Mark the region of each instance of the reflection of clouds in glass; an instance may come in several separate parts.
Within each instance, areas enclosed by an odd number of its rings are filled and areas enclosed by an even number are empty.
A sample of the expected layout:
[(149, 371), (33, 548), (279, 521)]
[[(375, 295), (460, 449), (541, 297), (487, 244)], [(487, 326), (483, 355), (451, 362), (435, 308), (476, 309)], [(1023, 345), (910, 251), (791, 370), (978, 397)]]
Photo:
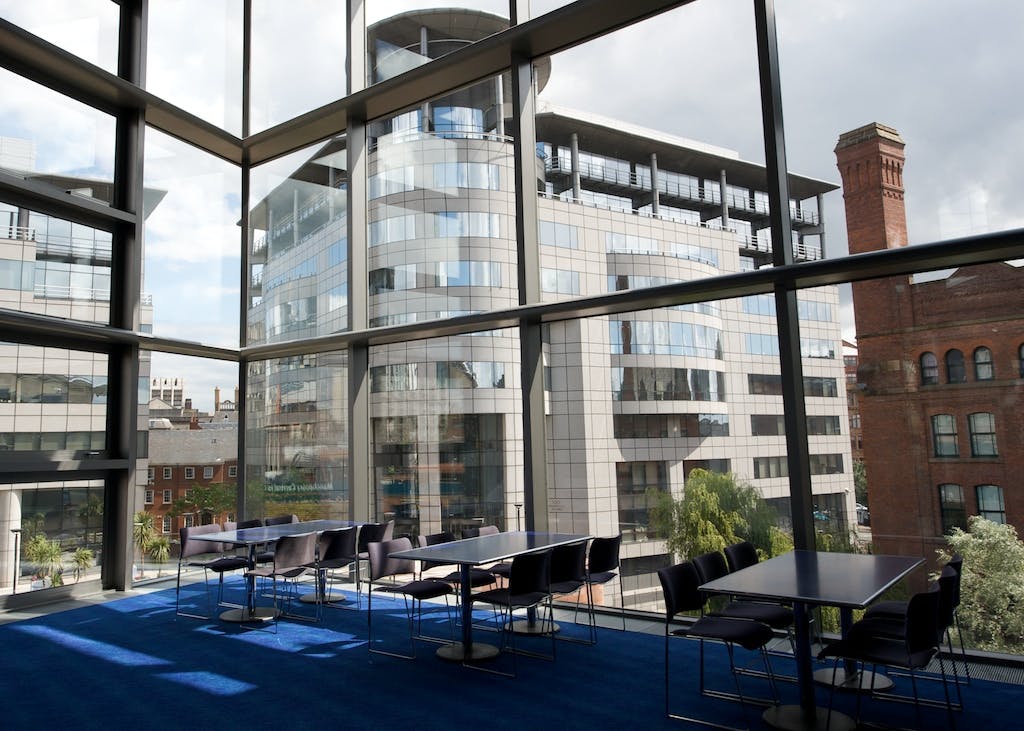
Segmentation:
[(214, 404), (214, 389), (220, 387), (222, 399), (234, 400), (234, 389), (238, 381), (238, 365), (231, 362), (212, 360), (153, 351), (150, 372), (151, 378), (183, 378), (185, 388), (184, 397), (192, 399), (193, 407), (206, 412), (212, 412)]
[(0, 17), (79, 57), (116, 74), (118, 5), (107, 0), (77, 0), (73, 4), (63, 0), (1, 0), (0, 5)]
[(955, 238), (988, 232), (992, 230), (989, 223), (988, 212), (990, 197), (987, 190), (975, 182), (972, 187), (962, 188), (956, 195), (945, 198), (939, 205), (937, 210), (939, 230), (940, 238)]

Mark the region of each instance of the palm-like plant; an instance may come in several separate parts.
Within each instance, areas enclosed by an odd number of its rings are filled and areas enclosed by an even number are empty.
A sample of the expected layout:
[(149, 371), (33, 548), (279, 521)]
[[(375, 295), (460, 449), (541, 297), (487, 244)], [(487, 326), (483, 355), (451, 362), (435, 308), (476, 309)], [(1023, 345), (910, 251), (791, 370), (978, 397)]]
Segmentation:
[(72, 562), (74, 566), (74, 572), (75, 582), (79, 581), (80, 577), (87, 569), (91, 567), (94, 559), (94, 553), (91, 549), (85, 548), (78, 548), (72, 556)]
[(158, 563), (158, 578), (161, 574), (162, 570), (162, 566), (169, 559), (170, 553), (170, 540), (165, 536), (154, 536), (150, 541), (148, 545), (148, 554), (154, 561)]
[[(156, 536), (154, 517), (152, 514), (144, 511), (139, 511), (134, 515), (133, 530), (133, 540), (143, 562), (149, 550), (149, 546)], [(144, 575), (144, 567), (140, 565), (140, 577)]]
[(51, 583), (55, 583), (61, 563), (62, 552), (59, 541), (49, 541), (43, 533), (37, 533), (24, 546), (23, 552), (25, 559), (36, 566), (36, 576), (41, 579), (51, 577)]

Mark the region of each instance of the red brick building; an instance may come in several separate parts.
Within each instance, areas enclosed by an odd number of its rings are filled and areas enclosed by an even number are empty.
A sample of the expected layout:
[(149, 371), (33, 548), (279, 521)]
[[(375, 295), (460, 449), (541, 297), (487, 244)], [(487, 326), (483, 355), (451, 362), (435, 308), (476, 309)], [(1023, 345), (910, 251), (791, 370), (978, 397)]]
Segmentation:
[[(1012, 523), (1024, 534), (1024, 365), (1024, 268), (998, 263), (959, 269), (933, 281), (915, 281), (909, 277), (883, 278), (852, 284), (859, 360), (857, 379), (875, 552), (931, 556), (953, 526), (965, 526), (967, 516), (979, 514), (996, 521)], [(835, 152), (843, 183), (850, 253), (859, 253), (908, 245), (903, 186), (904, 142), (893, 128), (872, 124), (841, 135)]]

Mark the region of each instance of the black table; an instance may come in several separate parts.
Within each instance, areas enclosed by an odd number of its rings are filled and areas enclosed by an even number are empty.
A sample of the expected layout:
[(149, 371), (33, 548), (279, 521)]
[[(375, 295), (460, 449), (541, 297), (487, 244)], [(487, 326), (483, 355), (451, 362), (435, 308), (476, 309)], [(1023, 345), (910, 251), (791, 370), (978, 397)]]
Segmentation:
[(588, 540), (592, 536), (541, 532), (506, 532), (497, 534), (465, 539), (392, 553), (392, 557), (458, 565), (460, 570), (462, 642), (440, 647), (436, 654), (445, 659), (459, 661), (487, 659), (496, 656), (500, 650), (494, 645), (473, 642), (472, 631), (472, 609), (470, 572), (472, 567), (503, 561), (524, 554)]
[[(841, 626), (844, 636), (852, 624), (852, 610), (865, 608), (891, 587), (923, 563), (923, 558), (900, 556), (835, 553), (795, 550), (719, 578), (700, 587), (704, 592), (792, 602), (794, 606), (797, 678), (800, 695), (800, 705), (783, 705), (767, 708), (762, 719), (771, 726), (789, 731), (808, 731), (827, 728), (831, 731), (853, 729), (854, 721), (846, 715), (833, 711), (831, 724), (826, 724), (827, 709), (816, 706), (808, 614), (809, 608), (815, 606), (837, 606), (840, 610)], [(860, 687), (862, 678), (843, 678), (836, 680), (850, 687)], [(825, 680), (830, 683), (832, 672), (828, 669)]]
[[(315, 533), (358, 525), (350, 521), (334, 520), (316, 520), (223, 531), (192, 536), (197, 540), (226, 543), (247, 547), (249, 567), (255, 567), (255, 559), (258, 546), (276, 541), (279, 537)], [(228, 610), (219, 615), (222, 620), (230, 622), (256, 622), (269, 620), (275, 617), (274, 609), (270, 607), (255, 607), (255, 579), (251, 576), (246, 576), (247, 604), (245, 608)]]

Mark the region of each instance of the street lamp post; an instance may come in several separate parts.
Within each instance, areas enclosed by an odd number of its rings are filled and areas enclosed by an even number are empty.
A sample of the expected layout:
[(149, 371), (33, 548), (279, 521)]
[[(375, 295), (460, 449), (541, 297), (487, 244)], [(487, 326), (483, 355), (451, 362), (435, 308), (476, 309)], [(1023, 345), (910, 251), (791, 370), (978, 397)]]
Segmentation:
[(11, 531), (14, 536), (14, 548), (12, 564), (12, 595), (16, 593), (19, 567), (19, 540), (22, 529), (20, 528), (12, 528)]

